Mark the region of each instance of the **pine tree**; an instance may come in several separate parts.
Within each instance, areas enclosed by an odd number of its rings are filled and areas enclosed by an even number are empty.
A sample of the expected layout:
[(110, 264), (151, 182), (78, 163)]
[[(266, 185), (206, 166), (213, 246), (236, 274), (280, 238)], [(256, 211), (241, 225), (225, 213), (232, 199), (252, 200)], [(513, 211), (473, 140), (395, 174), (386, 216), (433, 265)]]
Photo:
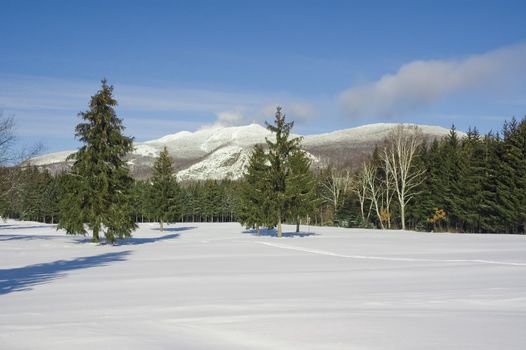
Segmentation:
[(270, 164), (269, 183), (269, 192), (270, 210), (277, 224), (278, 237), (282, 237), (282, 223), (286, 218), (291, 203), (291, 199), (287, 194), (287, 178), (291, 175), (290, 158), (294, 153), (301, 149), (300, 144), (302, 138), (290, 138), (290, 132), (295, 122), (286, 122), (285, 116), (281, 111), (281, 107), (277, 107), (275, 115), (274, 125), (267, 124), (267, 129), (271, 131), (275, 136), (275, 141), (266, 140), (269, 149), (268, 158)]
[(149, 216), (149, 202), (150, 184), (143, 180), (135, 180), (134, 183), (133, 188), (131, 192), (131, 201), (133, 209), (133, 215), (136, 222), (144, 222), (145, 218), (148, 222)]
[(507, 216), (509, 219), (507, 224), (509, 232), (514, 233), (521, 232), (525, 232), (526, 226), (526, 117), (519, 122), (514, 118), (509, 122), (505, 122), (503, 129), (503, 146), (501, 158), (502, 167), (500, 177), (507, 176), (501, 182), (501, 189), (499, 198), (506, 208)]
[(41, 195), (41, 201), (43, 217), (45, 222), (49, 222), (54, 225), (59, 214), (59, 209), (58, 205), (59, 197), (60, 180), (58, 176), (50, 178), (46, 185), (45, 189)]
[(130, 191), (134, 181), (130, 176), (124, 158), (133, 148), (133, 139), (122, 134), (124, 127), (122, 121), (117, 116), (114, 109), (118, 102), (112, 97), (113, 87), (108, 85), (104, 78), (101, 89), (90, 100), (89, 111), (78, 113), (84, 121), (76, 126), (76, 136), (84, 145), (70, 157), (74, 162), (61, 196), (60, 205), (61, 220), (58, 227), (66, 230), (68, 234), (87, 234), (85, 223), (92, 232), (94, 242), (99, 242), (101, 230), (109, 242), (113, 242), (118, 238), (130, 237), (132, 232), (136, 227), (133, 217), (130, 202)]
[(245, 175), (241, 182), (240, 200), (237, 210), (237, 216), (241, 224), (247, 227), (255, 227), (258, 236), (260, 227), (267, 222), (268, 193), (269, 168), (267, 164), (267, 160), (266, 155), (261, 145), (255, 145)]
[(310, 170), (311, 162), (303, 150), (299, 149), (292, 153), (289, 159), (290, 171), (288, 179), (287, 177), (286, 186), (287, 196), (290, 200), (288, 209), (290, 218), (296, 223), (296, 232), (299, 232), (300, 224), (300, 219), (309, 215), (314, 209), (318, 203), (316, 191), (317, 185), (316, 179)]
[(487, 193), (483, 192), (482, 185), (486, 182), (487, 172), (487, 148), (481, 140), (477, 130), (469, 128), (467, 135), (461, 142), (460, 151), (460, 157), (462, 160), (462, 175), (459, 179), (459, 194), (457, 202), (458, 213), (456, 217), (462, 217), (462, 230), (469, 232), (480, 232), (481, 222), (480, 207), (481, 209)]
[(163, 224), (172, 222), (176, 218), (178, 207), (177, 198), (178, 200), (178, 188), (175, 177), (173, 175), (173, 164), (166, 147), (165, 146), (155, 161), (153, 168), (153, 174), (149, 196), (150, 200), (149, 206), (152, 217), (158, 219), (160, 226), (160, 231), (164, 230)]
[(454, 124), (449, 133), (444, 140), (443, 145), (440, 149), (440, 158), (442, 163), (438, 169), (442, 168), (440, 179), (440, 187), (443, 189), (439, 195), (440, 201), (444, 203), (444, 209), (448, 215), (448, 220), (455, 225), (455, 230), (458, 231), (463, 217), (461, 211), (460, 207), (462, 199), (462, 189), (460, 183), (463, 173), (463, 165), (460, 153), (460, 140)]
[(420, 146), (416, 160), (416, 168), (425, 169), (426, 173), (424, 180), (416, 189), (416, 194), (411, 203), (408, 209), (409, 221), (416, 230), (420, 230), (426, 227), (430, 230), (435, 230), (440, 229), (440, 222), (430, 222), (429, 219), (439, 210), (444, 210), (435, 202), (434, 193), (440, 190), (436, 185), (435, 181), (437, 176), (433, 163), (435, 160), (433, 156), (438, 148), (438, 140), (435, 139), (429, 147), (425, 141)]

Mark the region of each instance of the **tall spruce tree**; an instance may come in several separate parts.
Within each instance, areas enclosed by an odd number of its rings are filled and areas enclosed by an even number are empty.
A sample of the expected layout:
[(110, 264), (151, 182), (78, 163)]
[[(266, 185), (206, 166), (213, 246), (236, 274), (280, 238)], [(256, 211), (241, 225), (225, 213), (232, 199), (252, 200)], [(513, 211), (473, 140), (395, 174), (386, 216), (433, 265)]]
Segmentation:
[(58, 227), (66, 230), (68, 234), (87, 234), (86, 225), (88, 229), (92, 231), (93, 242), (99, 242), (101, 230), (109, 242), (113, 242), (119, 238), (130, 237), (132, 231), (136, 228), (129, 199), (133, 181), (129, 174), (124, 158), (133, 148), (133, 139), (122, 134), (124, 127), (122, 121), (117, 116), (114, 109), (118, 102), (113, 98), (113, 88), (104, 78), (101, 89), (90, 100), (89, 111), (78, 113), (84, 121), (76, 126), (76, 136), (84, 145), (70, 157), (74, 162), (64, 188), (61, 192), (60, 209), (60, 222)]
[(282, 237), (282, 223), (287, 217), (291, 203), (291, 199), (287, 192), (288, 179), (291, 174), (291, 168), (290, 159), (293, 154), (301, 149), (300, 143), (302, 138), (290, 138), (290, 132), (295, 122), (286, 122), (285, 116), (281, 111), (281, 107), (277, 107), (274, 124), (266, 123), (267, 129), (271, 131), (275, 137), (274, 141), (266, 139), (267, 144), (269, 149), (268, 158), (270, 164), (269, 183), (269, 192), (270, 210), (275, 219), (277, 225), (278, 237)]
[(159, 221), (160, 229), (162, 232), (164, 229), (164, 223), (169, 223), (177, 217), (178, 203), (178, 188), (176, 180), (173, 174), (173, 163), (165, 146), (155, 161), (153, 168), (153, 176), (151, 182), (151, 187), (150, 192), (148, 195), (150, 199), (149, 204), (151, 215)]

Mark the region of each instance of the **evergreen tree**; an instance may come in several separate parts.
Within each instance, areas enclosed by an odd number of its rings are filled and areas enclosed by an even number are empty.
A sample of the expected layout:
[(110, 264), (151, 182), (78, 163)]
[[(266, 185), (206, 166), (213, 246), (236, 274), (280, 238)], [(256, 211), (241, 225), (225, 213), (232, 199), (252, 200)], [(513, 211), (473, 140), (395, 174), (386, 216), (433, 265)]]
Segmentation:
[(507, 177), (500, 186), (499, 197), (506, 209), (508, 220), (507, 226), (510, 233), (525, 232), (526, 228), (526, 117), (519, 122), (514, 118), (509, 122), (505, 123), (503, 129), (503, 144), (501, 160), (502, 164), (502, 175)]
[(60, 184), (60, 180), (59, 176), (50, 177), (50, 178), (45, 187), (41, 197), (40, 203), (42, 207), (41, 211), (43, 216), (43, 221), (53, 224), (56, 222), (59, 215), (59, 209), (58, 205), (59, 197)]
[(145, 181), (141, 180), (136, 180), (134, 183), (133, 188), (131, 192), (131, 201), (133, 209), (133, 214), (135, 222), (139, 222), (149, 221), (149, 202), (150, 184)]
[(428, 148), (427, 142), (423, 142), (420, 146), (415, 163), (417, 168), (421, 169), (425, 169), (426, 175), (423, 182), (416, 188), (416, 193), (408, 209), (408, 219), (410, 224), (414, 229), (419, 230), (426, 228), (434, 230), (441, 229), (439, 224), (437, 228), (437, 222), (430, 223), (428, 220), (438, 210), (442, 208), (435, 203), (434, 193), (440, 190), (436, 186), (437, 173), (432, 165), (433, 160), (433, 151), (438, 150), (438, 140), (435, 139)]
[(290, 170), (289, 176), (287, 177), (286, 186), (287, 196), (290, 200), (289, 209), (289, 216), (296, 224), (296, 232), (299, 232), (300, 224), (300, 219), (307, 216), (312, 213), (319, 201), (316, 192), (317, 184), (316, 179), (310, 170), (311, 162), (303, 150), (299, 149), (292, 153), (289, 160)]
[(460, 153), (461, 149), (460, 142), (455, 126), (453, 125), (448, 136), (446, 136), (443, 145), (440, 149), (440, 153), (441, 164), (437, 170), (441, 169), (440, 186), (443, 190), (437, 194), (443, 204), (450, 224), (454, 223), (456, 232), (460, 229), (460, 225), (463, 217), (460, 207), (460, 203), (462, 200), (462, 188), (460, 182), (463, 175), (463, 161)]
[(290, 132), (295, 122), (286, 122), (285, 116), (281, 111), (281, 107), (277, 107), (275, 115), (274, 125), (267, 124), (267, 128), (276, 136), (274, 141), (267, 139), (266, 141), (269, 149), (268, 158), (270, 164), (269, 183), (269, 203), (270, 211), (277, 225), (278, 237), (282, 237), (282, 223), (286, 218), (291, 206), (291, 199), (287, 192), (288, 179), (291, 174), (291, 168), (290, 159), (293, 154), (301, 149), (300, 144), (302, 138), (290, 138)]
[(462, 219), (462, 230), (469, 232), (480, 232), (481, 222), (480, 210), (488, 193), (483, 192), (483, 185), (487, 179), (487, 173), (488, 149), (482, 141), (476, 129), (469, 129), (466, 136), (461, 143), (460, 157), (462, 160), (462, 175), (459, 180), (459, 186), (460, 194), (457, 201), (458, 214)]
[(164, 230), (163, 224), (173, 222), (176, 217), (178, 208), (177, 202), (178, 196), (178, 188), (175, 177), (173, 175), (173, 164), (166, 147), (165, 146), (155, 161), (153, 168), (153, 174), (149, 196), (150, 200), (149, 206), (152, 217), (158, 219), (160, 226), (160, 231)]
[(122, 134), (124, 127), (122, 121), (117, 116), (114, 109), (118, 102), (112, 97), (113, 87), (108, 85), (106, 80), (102, 80), (102, 88), (92, 97), (88, 111), (78, 114), (84, 121), (76, 126), (76, 137), (85, 144), (69, 158), (74, 160), (70, 174), (65, 182), (60, 201), (60, 209), (61, 219), (58, 227), (65, 229), (68, 234), (87, 234), (85, 223), (92, 232), (94, 242), (99, 242), (101, 230), (109, 242), (113, 242), (118, 238), (130, 237), (132, 231), (136, 228), (130, 203), (130, 191), (134, 182), (130, 176), (124, 158), (133, 148), (133, 139)]
[(247, 169), (246, 173), (241, 183), (240, 199), (237, 211), (237, 215), (241, 224), (247, 227), (255, 227), (258, 236), (260, 227), (267, 222), (268, 200), (268, 188), (269, 172), (266, 155), (261, 145), (256, 145), (253, 150)]

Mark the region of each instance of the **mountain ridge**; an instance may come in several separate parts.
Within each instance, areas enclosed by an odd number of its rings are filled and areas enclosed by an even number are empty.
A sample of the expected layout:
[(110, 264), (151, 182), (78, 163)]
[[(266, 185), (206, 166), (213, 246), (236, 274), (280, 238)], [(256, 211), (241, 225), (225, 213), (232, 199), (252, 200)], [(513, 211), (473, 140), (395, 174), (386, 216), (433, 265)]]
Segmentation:
[[(221, 127), (202, 129), (193, 132), (183, 131), (166, 135), (158, 139), (137, 143), (133, 152), (127, 157), (128, 163), (133, 175), (138, 178), (147, 178), (150, 174), (151, 165), (163, 147), (167, 147), (169, 152), (174, 159), (176, 175), (180, 181), (204, 180), (209, 179), (237, 179), (242, 175), (250, 157), (253, 146), (257, 144), (265, 144), (265, 138), (271, 135), (270, 131), (257, 123), (241, 126)], [(380, 144), (394, 127), (401, 123), (375, 123), (352, 128), (343, 129), (320, 134), (304, 135), (302, 143), (303, 147), (310, 155), (315, 166), (324, 167), (332, 163), (356, 166), (366, 155), (371, 153), (375, 145)], [(76, 151), (60, 151), (32, 158), (30, 164), (57, 172), (68, 168), (66, 157)], [(437, 126), (413, 124), (403, 124), (418, 126), (427, 139), (439, 138), (449, 134), (449, 129)]]

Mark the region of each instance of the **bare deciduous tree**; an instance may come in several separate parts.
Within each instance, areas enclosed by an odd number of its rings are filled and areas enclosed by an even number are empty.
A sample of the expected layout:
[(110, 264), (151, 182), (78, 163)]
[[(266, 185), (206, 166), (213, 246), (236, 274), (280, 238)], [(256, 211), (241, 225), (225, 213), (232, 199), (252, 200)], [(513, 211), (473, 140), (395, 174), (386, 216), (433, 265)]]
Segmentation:
[[(15, 124), (13, 116), (6, 116), (0, 110), (0, 203), (9, 202), (11, 196), (19, 190), (23, 180), (19, 177), (19, 170), (28, 165), (27, 160), (38, 154), (42, 147), (40, 143), (29, 150), (15, 151), (14, 144), (16, 139), (15, 134)], [(0, 205), (0, 216), (3, 215), (3, 206)]]
[(400, 210), (401, 226), (405, 230), (405, 211), (407, 205), (416, 193), (417, 186), (421, 184), (424, 179), (424, 170), (416, 168), (415, 163), (418, 148), (423, 139), (422, 132), (418, 126), (412, 125), (402, 125), (397, 126), (390, 133), (386, 139), (386, 146), (382, 156), (386, 172), (388, 172), (392, 175), (392, 179)]
[(15, 139), (14, 132), (14, 122), (13, 117), (8, 117), (4, 116), (2, 112), (0, 112), (0, 166), (3, 166), (13, 160), (11, 152), (12, 147)]
[(373, 204), (373, 202), (369, 200), (369, 207), (366, 216), (365, 211), (365, 204), (368, 199), (369, 187), (366, 176), (364, 176), (364, 171), (359, 171), (355, 176), (355, 186), (353, 186), (353, 192), (357, 195), (360, 205), (360, 212), (363, 225), (364, 224), (368, 224)]
[(381, 160), (384, 173), (383, 182), (383, 186), (381, 205), (384, 213), (385, 213), (384, 217), (386, 220), (388, 230), (391, 228), (391, 203), (395, 192), (394, 185), (393, 173), (389, 165), (389, 159), (387, 149), (387, 147), (384, 147), (381, 153)]
[(382, 213), (380, 205), (380, 199), (382, 195), (382, 189), (379, 185), (377, 179), (377, 165), (372, 161), (365, 161), (362, 166), (361, 178), (363, 182), (364, 192), (363, 191), (364, 198), (368, 199), (371, 203), (371, 206), (374, 207), (378, 220), (379, 220), (381, 229), (385, 229), (383, 221)]
[(346, 168), (342, 169), (338, 169), (335, 167), (328, 167), (328, 174), (324, 181), (321, 182), (323, 200), (331, 204), (335, 214), (343, 202), (344, 195), (351, 191), (352, 185), (352, 175), (350, 169)]

